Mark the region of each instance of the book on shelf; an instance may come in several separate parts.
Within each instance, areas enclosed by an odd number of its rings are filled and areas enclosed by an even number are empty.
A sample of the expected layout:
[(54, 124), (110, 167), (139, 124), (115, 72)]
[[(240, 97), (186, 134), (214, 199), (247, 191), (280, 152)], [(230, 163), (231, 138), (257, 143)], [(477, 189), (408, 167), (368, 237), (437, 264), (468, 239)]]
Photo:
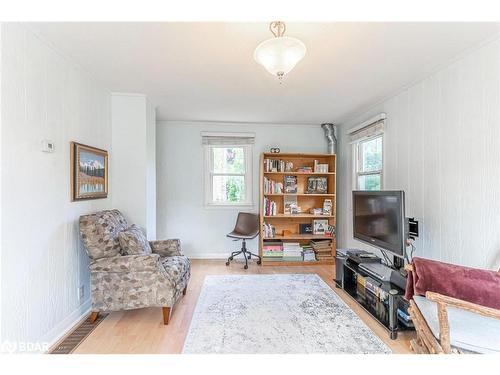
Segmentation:
[(267, 216), (275, 216), (277, 213), (277, 209), (276, 202), (269, 200), (268, 198), (264, 197), (264, 203), (263, 201), (264, 207), (264, 215)]
[(264, 177), (264, 194), (282, 194), (283, 192), (283, 183), (274, 181), (274, 180)]
[(263, 242), (262, 249), (262, 256), (264, 260), (269, 261), (281, 261), (283, 258), (283, 242), (278, 240), (271, 240), (267, 241), (267, 240)]
[(303, 258), (302, 255), (303, 250), (299, 242), (285, 242), (283, 245), (283, 260), (286, 261), (302, 261)]
[(265, 159), (264, 162), (264, 168), (266, 172), (285, 172), (286, 168), (286, 164), (283, 160), (271, 159)]
[(269, 238), (274, 238), (276, 234), (276, 230), (274, 226), (268, 223), (265, 223), (264, 221), (263, 226), (264, 237)]
[(327, 164), (321, 163), (317, 160), (314, 160), (314, 172), (317, 173), (328, 173), (329, 169), (329, 165)]
[(285, 175), (284, 178), (285, 185), (284, 188), (285, 193), (297, 193), (297, 176), (291, 175)]

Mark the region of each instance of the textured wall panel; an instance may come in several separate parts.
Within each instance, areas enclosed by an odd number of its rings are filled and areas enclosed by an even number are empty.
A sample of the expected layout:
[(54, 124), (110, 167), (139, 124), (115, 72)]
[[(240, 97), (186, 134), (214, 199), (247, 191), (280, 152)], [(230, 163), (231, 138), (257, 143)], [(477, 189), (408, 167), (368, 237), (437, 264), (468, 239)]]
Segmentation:
[(500, 267), (500, 153), (500, 40), (496, 39), (485, 44), (463, 56), (450, 65), (342, 125), (339, 170), (339, 217), (338, 221), (339, 246), (364, 248), (362, 244), (352, 239), (352, 153), (347, 138), (348, 129), (381, 112), (387, 112), (387, 122), (385, 138), (385, 189), (405, 189), (407, 216), (414, 216), (420, 221), (421, 236), (417, 241), (417, 255), (470, 266), (496, 269)]
[[(77, 66), (61, 55), (23, 25), (3, 23), (2, 28), (2, 149), (2, 241), (1, 264), (2, 312), (1, 316), (2, 340), (27, 341), (53, 340), (67, 328), (62, 322), (70, 323), (88, 308), (89, 286), (88, 259), (80, 243), (77, 222), (79, 215), (110, 207), (110, 199), (70, 202), (69, 182), (70, 168), (69, 142), (73, 140), (109, 150), (111, 145), (110, 94)], [(41, 139), (49, 139), (55, 142), (56, 152), (42, 153)], [(83, 284), (85, 291), (84, 299), (79, 302), (77, 290)]]

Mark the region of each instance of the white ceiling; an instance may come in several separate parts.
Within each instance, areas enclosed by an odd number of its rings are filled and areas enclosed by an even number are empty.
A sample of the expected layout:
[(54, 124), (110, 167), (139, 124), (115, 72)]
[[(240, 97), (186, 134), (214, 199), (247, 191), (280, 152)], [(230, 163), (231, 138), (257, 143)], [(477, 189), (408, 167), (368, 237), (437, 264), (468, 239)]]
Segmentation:
[(253, 51), (261, 41), (271, 37), (267, 23), (31, 23), (32, 27), (59, 49), (89, 71), (112, 91), (146, 93), (157, 107), (159, 120), (197, 120), (253, 122), (296, 123), (340, 122), (353, 114), (384, 99), (406, 85), (427, 75), (437, 68), (449, 62), (459, 54), (491, 36), (499, 30), (497, 23), (287, 23), (286, 35), (300, 38), (308, 48), (306, 56), (285, 79), (282, 85), (253, 60)]

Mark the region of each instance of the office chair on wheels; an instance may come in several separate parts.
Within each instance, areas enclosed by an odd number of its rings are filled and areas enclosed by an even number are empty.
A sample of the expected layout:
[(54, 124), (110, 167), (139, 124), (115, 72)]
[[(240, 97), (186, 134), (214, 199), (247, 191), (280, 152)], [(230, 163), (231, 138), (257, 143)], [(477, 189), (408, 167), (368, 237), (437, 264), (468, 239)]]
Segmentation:
[(259, 215), (250, 213), (246, 213), (240, 212), (238, 215), (235, 227), (227, 236), (235, 241), (242, 240), (242, 245), (241, 250), (232, 252), (226, 263), (227, 267), (236, 255), (242, 254), (244, 255), (245, 261), (244, 269), (248, 269), (248, 259), (251, 259), (252, 256), (258, 258), (257, 264), (261, 265), (261, 257), (248, 251), (246, 247), (246, 240), (255, 238), (259, 233)]

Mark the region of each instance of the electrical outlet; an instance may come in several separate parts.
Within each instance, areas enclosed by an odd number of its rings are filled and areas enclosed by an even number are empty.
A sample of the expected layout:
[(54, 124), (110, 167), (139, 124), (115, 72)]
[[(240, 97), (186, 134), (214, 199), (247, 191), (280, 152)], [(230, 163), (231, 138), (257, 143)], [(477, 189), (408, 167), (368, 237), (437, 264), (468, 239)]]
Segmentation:
[(84, 296), (84, 285), (81, 285), (78, 289), (78, 300), (81, 302), (83, 302)]

